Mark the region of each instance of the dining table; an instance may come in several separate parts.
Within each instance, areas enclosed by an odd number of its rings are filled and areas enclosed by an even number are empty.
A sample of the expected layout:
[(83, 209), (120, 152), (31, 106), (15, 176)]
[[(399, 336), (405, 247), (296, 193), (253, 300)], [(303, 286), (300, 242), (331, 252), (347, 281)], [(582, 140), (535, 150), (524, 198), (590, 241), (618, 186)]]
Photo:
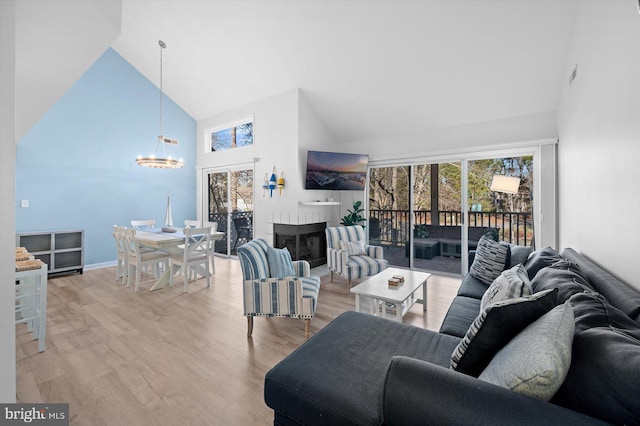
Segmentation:
[[(170, 228), (174, 232), (167, 232), (166, 228), (153, 228), (136, 231), (136, 240), (140, 245), (151, 248), (167, 252), (172, 255), (181, 253), (184, 249), (178, 246), (185, 244), (185, 236), (181, 228)], [(171, 268), (168, 268), (157, 280), (151, 288), (151, 291), (157, 290), (163, 288), (170, 282)], [(211, 240), (214, 241), (220, 240), (224, 237), (225, 233), (221, 231), (215, 231), (211, 233)], [(187, 273), (185, 270), (183, 273)]]

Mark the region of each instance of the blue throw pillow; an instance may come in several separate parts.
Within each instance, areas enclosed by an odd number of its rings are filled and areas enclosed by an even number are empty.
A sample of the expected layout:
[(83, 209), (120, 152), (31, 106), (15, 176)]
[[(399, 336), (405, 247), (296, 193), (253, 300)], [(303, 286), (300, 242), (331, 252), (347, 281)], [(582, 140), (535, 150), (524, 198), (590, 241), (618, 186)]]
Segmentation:
[(292, 260), (290, 254), (286, 248), (278, 249), (268, 246), (267, 251), (267, 257), (271, 278), (280, 278), (290, 276), (295, 276), (295, 273)]

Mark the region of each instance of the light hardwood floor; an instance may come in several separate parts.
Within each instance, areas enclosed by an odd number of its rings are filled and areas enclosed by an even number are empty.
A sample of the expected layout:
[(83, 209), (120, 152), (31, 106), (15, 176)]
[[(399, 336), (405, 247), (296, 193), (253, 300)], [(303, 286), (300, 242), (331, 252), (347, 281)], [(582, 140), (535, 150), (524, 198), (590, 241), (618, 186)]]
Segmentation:
[[(151, 292), (152, 277), (146, 276), (138, 293), (115, 281), (115, 267), (87, 271), (83, 274), (57, 277), (49, 280), (46, 352), (37, 353), (37, 344), (23, 326), (17, 326), (17, 398), (19, 402), (69, 402), (71, 425), (273, 425), (273, 413), (263, 402), (263, 380), (267, 371), (305, 341), (303, 321), (283, 318), (255, 318), (252, 339), (246, 337), (246, 319), (242, 314), (241, 271), (237, 260), (216, 258), (216, 272), (209, 289), (203, 279), (190, 283), (188, 294), (178, 285)], [(433, 275), (428, 282), (428, 310), (423, 316), (422, 305), (415, 305), (405, 316), (404, 322), (435, 330), (439, 327), (460, 283), (460, 279)], [(310, 322), (312, 336), (341, 313), (354, 307), (355, 298), (346, 292), (346, 281), (338, 278), (331, 284), (328, 276), (323, 276), (316, 317)]]

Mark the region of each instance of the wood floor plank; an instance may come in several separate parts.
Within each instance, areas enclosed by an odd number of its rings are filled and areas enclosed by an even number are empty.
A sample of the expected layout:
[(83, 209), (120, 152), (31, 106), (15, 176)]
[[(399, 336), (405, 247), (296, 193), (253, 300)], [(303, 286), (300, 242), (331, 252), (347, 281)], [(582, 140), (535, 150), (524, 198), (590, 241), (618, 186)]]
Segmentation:
[[(223, 425), (238, 424), (265, 425), (273, 423), (273, 413), (263, 402), (263, 386), (265, 373), (304, 342), (304, 321), (285, 318), (255, 318), (253, 338), (246, 338), (247, 320), (242, 314), (241, 271), (237, 260), (216, 258), (216, 272), (208, 289), (203, 278), (189, 284), (189, 293), (184, 293), (182, 284), (150, 292), (154, 277), (144, 274), (140, 291), (136, 292), (115, 280), (115, 267), (87, 271), (83, 274), (58, 277), (49, 280), (46, 352), (38, 353), (36, 342), (23, 324), (16, 329), (17, 397), (19, 402), (69, 402), (71, 425), (112, 425), (129, 424), (152, 425)], [(405, 317), (403, 322), (434, 330), (438, 329), (457, 290), (461, 279), (434, 275), (429, 279), (427, 312), (422, 312), (422, 305), (414, 305)], [(355, 297), (347, 292), (346, 281), (337, 277), (333, 282), (323, 273), (317, 312), (311, 323), (311, 335), (315, 334), (340, 314), (354, 308)]]

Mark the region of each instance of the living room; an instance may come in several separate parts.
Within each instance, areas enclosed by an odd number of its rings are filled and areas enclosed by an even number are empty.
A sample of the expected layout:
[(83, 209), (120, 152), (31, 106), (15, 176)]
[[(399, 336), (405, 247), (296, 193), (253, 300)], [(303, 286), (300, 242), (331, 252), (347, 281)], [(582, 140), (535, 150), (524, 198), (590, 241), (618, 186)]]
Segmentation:
[[(582, 2), (545, 2), (540, 11), (525, 2), (508, 2), (532, 15), (522, 19), (545, 34), (545, 25), (566, 26), (562, 56), (553, 66), (554, 80), (558, 86), (530, 88), (534, 92), (550, 91), (553, 105), (547, 110), (525, 116), (517, 114), (463, 125), (423, 129), (422, 138), (403, 137), (402, 145), (387, 135), (372, 134), (343, 143), (337, 140), (319, 117), (313, 94), (301, 86), (283, 86), (280, 91), (254, 96), (253, 100), (196, 121), (175, 104), (168, 103), (165, 126), (180, 140), (178, 151), (188, 165), (177, 174), (143, 174), (143, 170), (129, 171), (114, 161), (135, 165), (135, 156), (150, 149), (157, 129), (157, 81), (135, 73), (123, 80), (114, 79), (102, 89), (107, 93), (124, 82), (139, 81), (131, 90), (143, 93), (146, 115), (137, 117), (140, 126), (112, 119), (114, 102), (96, 107), (93, 125), (83, 124), (83, 117), (63, 115), (51, 105), (27, 127), (2, 125), (2, 194), (14, 201), (2, 204), (2, 234), (12, 236), (19, 230), (80, 226), (88, 230), (87, 264), (99, 266), (113, 261), (113, 242), (107, 230), (115, 223), (127, 223), (133, 216), (163, 218), (167, 192), (171, 193), (175, 217), (194, 218), (202, 211), (201, 169), (227, 164), (253, 162), (257, 178), (275, 166), (286, 169), (287, 185), (283, 197), (256, 201), (262, 219), (256, 222), (255, 236), (268, 236), (268, 215), (286, 211), (307, 212), (298, 202), (320, 197), (301, 189), (301, 171), (308, 148), (365, 153), (379, 161), (416, 157), (456, 156), (481, 149), (501, 149), (535, 145), (538, 141), (557, 138), (557, 171), (540, 175), (545, 185), (557, 186), (557, 201), (550, 212), (541, 208), (542, 224), (556, 217), (557, 234), (538, 241), (539, 245), (576, 248), (638, 289), (631, 258), (633, 237), (633, 219), (639, 203), (631, 189), (639, 174), (633, 160), (639, 149), (634, 140), (640, 133), (636, 119), (640, 106), (635, 97), (640, 56), (636, 44), (640, 30), (640, 17), (634, 0)], [(12, 20), (4, 11), (20, 10), (14, 2), (3, 2), (2, 43), (2, 123), (13, 123), (22, 93), (14, 85), (13, 55), (20, 59), (22, 53), (13, 41), (24, 19)], [(241, 118), (254, 113), (256, 122), (256, 149), (250, 153), (205, 153), (194, 147), (203, 145), (204, 129)], [(12, 345), (4, 345), (2, 369), (2, 401), (15, 399), (15, 356)], [(93, 57), (97, 66), (108, 64), (135, 71), (105, 40), (106, 47)], [(11, 281), (14, 238), (2, 240), (2, 281)], [(2, 340), (14, 342), (11, 294), (3, 301)], [(492, 60), (525, 61), (537, 52), (514, 48)], [(462, 62), (465, 80), (479, 81), (483, 69), (471, 60)], [(157, 75), (157, 37), (144, 49), (154, 67), (145, 71), (151, 76)], [(55, 98), (90, 97), (95, 105), (101, 104), (94, 92), (67, 92), (75, 81)], [(83, 130), (75, 145), (67, 144), (66, 133), (73, 124)], [(474, 2), (464, 2), (474, 13), (466, 19), (490, 18), (472, 7), (494, 6), (497, 2), (474, 6)], [(85, 81), (90, 78), (103, 79), (109, 72), (108, 66), (86, 75)], [(169, 42), (165, 59), (167, 65), (180, 55)], [(468, 101), (476, 109), (481, 109), (491, 94)], [(54, 53), (65, 46), (47, 45), (36, 49)], [(146, 136), (129, 137), (128, 133), (141, 135), (140, 127), (150, 128), (151, 140)], [(455, 92), (455, 102), (466, 103), (466, 91)], [(562, 18), (552, 19), (546, 8), (559, 10)], [(532, 81), (511, 76), (520, 85), (528, 88)], [(69, 2), (60, 2), (59, 14), (68, 13)], [(30, 199), (31, 208), (19, 208), (21, 199)], [(350, 207), (351, 199), (345, 196), (340, 212)], [(32, 182), (26, 175), (28, 170), (38, 171)], [(176, 75), (165, 74), (167, 88)], [(95, 158), (107, 161), (98, 168)], [(575, 80), (569, 85), (571, 73), (576, 70)], [(461, 34), (472, 41), (476, 34)], [(15, 103), (4, 93), (14, 93)], [(75, 113), (85, 104), (75, 103)], [(538, 49), (552, 48), (536, 44)], [(529, 37), (543, 36), (536, 32)]]

